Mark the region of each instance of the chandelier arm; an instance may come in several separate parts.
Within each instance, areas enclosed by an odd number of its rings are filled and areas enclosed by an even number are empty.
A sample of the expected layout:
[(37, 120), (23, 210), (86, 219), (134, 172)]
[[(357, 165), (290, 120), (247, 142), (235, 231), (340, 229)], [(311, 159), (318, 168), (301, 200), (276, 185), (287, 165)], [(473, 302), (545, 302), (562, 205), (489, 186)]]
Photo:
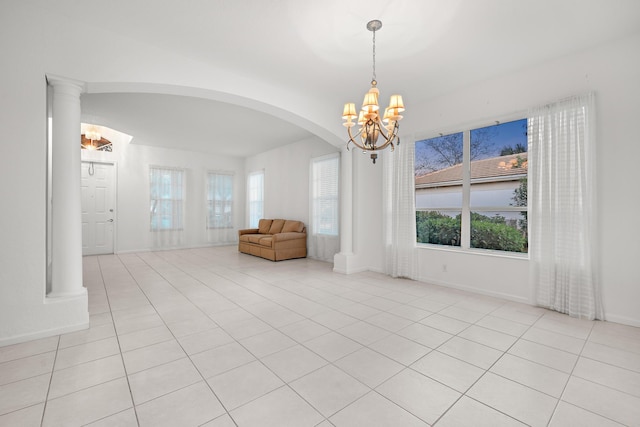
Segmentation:
[(350, 128), (347, 128), (349, 139), (347, 142), (347, 149), (349, 149), (349, 143), (351, 143), (351, 142), (359, 148), (365, 150), (366, 150), (366, 148), (358, 143), (355, 138), (357, 138), (361, 134), (363, 129), (361, 128), (355, 136), (353, 136)]
[[(393, 130), (391, 132), (387, 131), (385, 127), (378, 124), (378, 129), (385, 142), (381, 145), (376, 147), (374, 151), (381, 150), (387, 147), (387, 146), (391, 146), (392, 152), (395, 148), (395, 145), (393, 143), (397, 138), (399, 142), (397, 134), (399, 127), (397, 120), (394, 124)], [(379, 123), (379, 117), (378, 120)]]
[(365, 151), (376, 151), (369, 148), (365, 147), (365, 146), (358, 143), (355, 139), (351, 139), (350, 142), (351, 142), (359, 148)]
[(394, 135), (389, 133), (384, 125), (385, 124), (381, 121), (379, 115), (377, 119), (377, 124), (380, 135), (380, 136), (384, 137), (385, 142), (380, 146), (376, 148), (381, 150), (385, 148), (393, 141)]

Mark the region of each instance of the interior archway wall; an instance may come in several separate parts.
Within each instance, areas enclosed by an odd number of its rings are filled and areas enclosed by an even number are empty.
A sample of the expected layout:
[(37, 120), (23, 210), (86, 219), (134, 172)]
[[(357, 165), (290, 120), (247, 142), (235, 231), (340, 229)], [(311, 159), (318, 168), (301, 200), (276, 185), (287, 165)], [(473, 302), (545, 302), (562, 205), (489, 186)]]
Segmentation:
[[(225, 103), (243, 107), (267, 114), (296, 125), (335, 146), (340, 147), (344, 144), (343, 139), (325, 127), (291, 110), (286, 109), (274, 103), (270, 103), (257, 99), (245, 97), (243, 95), (200, 87), (184, 86), (166, 83), (144, 82), (90, 82), (86, 83), (86, 94), (119, 93), (140, 93), (182, 96), (199, 98), (221, 103)], [(275, 93), (273, 98), (278, 99)]]

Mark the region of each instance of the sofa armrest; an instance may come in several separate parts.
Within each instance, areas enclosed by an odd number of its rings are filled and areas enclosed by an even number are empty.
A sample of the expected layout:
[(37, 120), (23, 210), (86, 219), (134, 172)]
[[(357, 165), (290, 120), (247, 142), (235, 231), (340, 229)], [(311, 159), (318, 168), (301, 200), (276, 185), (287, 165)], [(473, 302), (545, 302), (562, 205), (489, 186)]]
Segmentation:
[(273, 243), (290, 240), (302, 239), (306, 239), (307, 236), (306, 233), (298, 232), (286, 232), (284, 233), (280, 233), (272, 235)]
[(240, 236), (244, 234), (258, 234), (259, 229), (258, 228), (254, 228), (252, 229), (242, 229), (238, 230), (238, 235)]

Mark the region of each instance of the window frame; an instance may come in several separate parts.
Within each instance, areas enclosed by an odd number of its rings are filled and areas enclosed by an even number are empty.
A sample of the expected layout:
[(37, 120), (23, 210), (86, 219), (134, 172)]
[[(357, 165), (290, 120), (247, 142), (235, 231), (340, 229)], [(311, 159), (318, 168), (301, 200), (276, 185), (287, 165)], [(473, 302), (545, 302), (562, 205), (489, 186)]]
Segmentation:
[[(462, 184), (462, 205), (461, 209), (448, 207), (442, 208), (415, 208), (416, 213), (420, 211), (427, 211), (460, 212), (461, 216), (460, 233), (460, 246), (429, 243), (421, 243), (416, 240), (415, 244), (417, 248), (426, 248), (446, 251), (461, 252), (522, 259), (529, 259), (529, 252), (517, 252), (495, 249), (471, 248), (471, 215), (475, 212), (529, 212), (529, 206), (497, 206), (471, 205), (471, 184), (482, 182), (482, 179), (471, 179), (471, 161), (470, 157), (471, 131), (499, 124), (522, 120), (530, 120), (525, 112), (521, 112), (506, 116), (492, 123), (483, 122), (467, 124), (463, 126), (455, 127), (446, 132), (417, 134), (414, 143), (421, 141), (462, 132), (463, 136), (463, 147), (462, 180), (453, 182), (450, 184)], [(497, 182), (501, 180), (492, 178), (487, 182)], [(529, 233), (529, 227), (527, 227), (527, 237)], [(414, 199), (416, 189), (414, 185)], [(527, 169), (527, 180), (529, 174)]]

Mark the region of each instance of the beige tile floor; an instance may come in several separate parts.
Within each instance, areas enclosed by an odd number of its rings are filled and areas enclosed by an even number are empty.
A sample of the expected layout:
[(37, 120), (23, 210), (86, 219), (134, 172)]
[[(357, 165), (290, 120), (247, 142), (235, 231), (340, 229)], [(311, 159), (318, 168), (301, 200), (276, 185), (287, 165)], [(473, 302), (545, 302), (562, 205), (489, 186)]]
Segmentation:
[(640, 426), (640, 329), (611, 323), (584, 321), (534, 307), (372, 273), (345, 275), (333, 273), (330, 264), (304, 259), (276, 263), (237, 253), (234, 246), (84, 258), (84, 280), (89, 292), (91, 329), (0, 348), (0, 426), (296, 426), (613, 426)]

